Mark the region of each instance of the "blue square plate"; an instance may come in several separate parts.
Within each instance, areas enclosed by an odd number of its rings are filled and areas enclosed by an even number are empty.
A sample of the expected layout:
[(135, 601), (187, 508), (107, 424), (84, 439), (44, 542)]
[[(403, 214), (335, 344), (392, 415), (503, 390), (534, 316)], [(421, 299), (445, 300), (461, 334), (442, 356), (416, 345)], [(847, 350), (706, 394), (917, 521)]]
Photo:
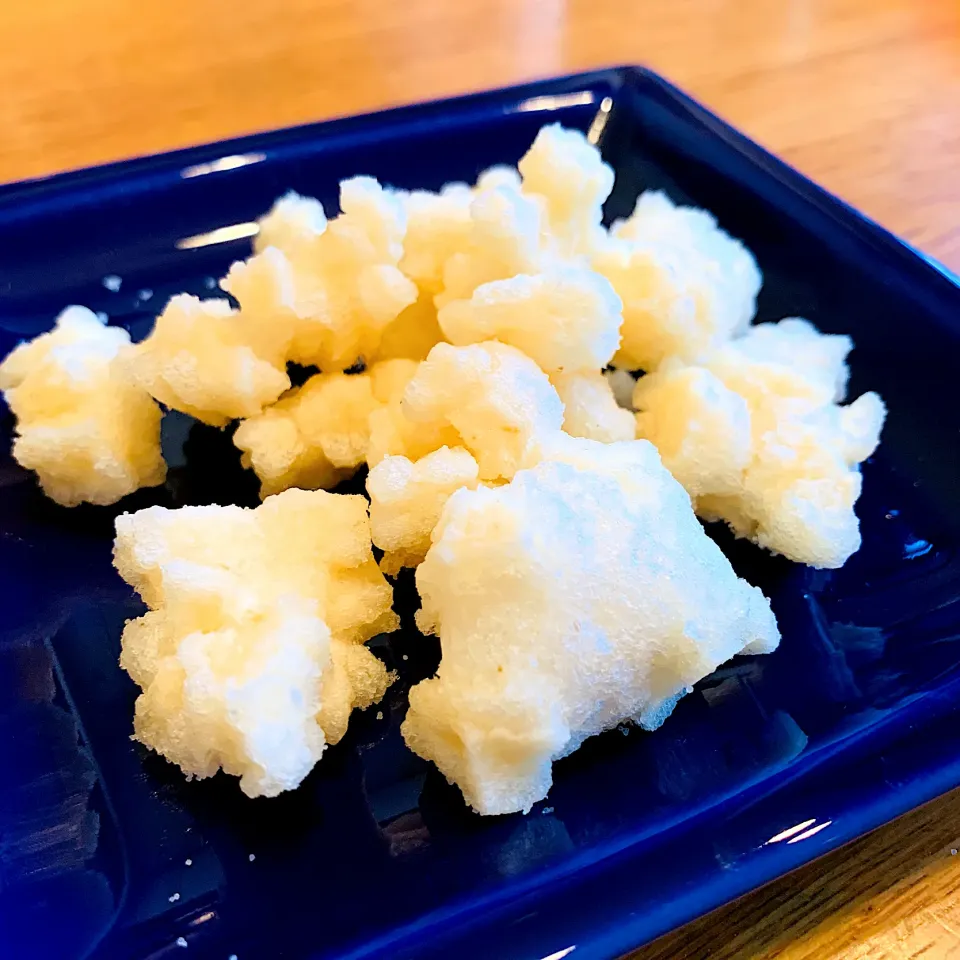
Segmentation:
[(862, 833), (960, 783), (960, 473), (960, 287), (946, 272), (767, 154), (653, 74), (627, 67), (278, 132), (0, 188), (0, 352), (46, 328), (64, 304), (83, 303), (142, 334), (170, 293), (209, 291), (232, 260), (247, 255), (252, 220), (290, 187), (335, 205), (338, 179), (363, 172), (407, 189), (472, 178), (491, 163), (516, 161), (545, 121), (592, 129), (618, 177), (608, 216), (628, 213), (641, 187), (665, 188), (674, 199), (708, 208), (755, 252), (765, 276), (758, 320), (798, 315), (855, 338), (852, 390), (877, 389), (891, 408), (880, 452), (864, 468), (863, 547), (841, 571), (817, 573), (713, 532), (741, 573), (771, 596), (784, 635), (773, 656), (736, 661), (702, 682), (657, 734), (613, 730), (557, 764), (551, 796), (528, 816), (477, 818), (435, 770), (406, 751), (398, 732), (408, 685), (433, 670), (439, 651), (411, 627), (415, 597), (409, 577), (397, 590), (405, 629), (379, 641), (378, 650), (402, 675), (384, 704), (354, 717), (349, 733), (296, 792), (271, 800), (248, 800), (230, 777), (188, 784), (178, 770), (129, 741), (135, 687), (117, 665), (121, 626), (142, 608), (109, 564), (113, 515), (149, 503), (256, 502), (228, 436), (171, 414), (163, 430), (171, 471), (166, 489), (138, 493), (116, 508), (58, 509), (5, 454), (0, 472), (0, 949), (4, 958), (288, 958), (441, 958), (517, 960), (612, 958)]

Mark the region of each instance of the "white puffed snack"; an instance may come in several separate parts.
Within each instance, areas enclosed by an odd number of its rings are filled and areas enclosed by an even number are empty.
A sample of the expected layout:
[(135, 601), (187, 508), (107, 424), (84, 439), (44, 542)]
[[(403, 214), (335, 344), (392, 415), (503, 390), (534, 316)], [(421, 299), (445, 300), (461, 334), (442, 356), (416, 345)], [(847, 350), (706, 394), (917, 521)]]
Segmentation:
[(222, 284), (238, 301), (247, 323), (271, 330), (286, 345), (286, 359), (334, 372), (346, 369), (361, 359), (373, 359), (384, 331), (417, 297), (417, 286), (399, 270), (407, 221), (400, 200), (371, 177), (355, 177), (341, 182), (341, 215), (326, 223), (315, 211), (302, 213), (303, 197), (293, 203), (289, 197), (280, 200), (261, 223), (264, 244), (250, 261), (234, 265)]
[(623, 302), (622, 340), (615, 363), (623, 368), (652, 371), (669, 356), (692, 360), (744, 330), (753, 317), (762, 277), (751, 254), (741, 243), (725, 234), (707, 211), (673, 205), (663, 192), (642, 193), (630, 218), (614, 224), (608, 236), (599, 235), (592, 259), (593, 267), (608, 278)]
[(745, 335), (727, 343), (705, 356), (703, 362), (729, 386), (752, 399), (752, 405), (760, 413), (778, 417), (782, 410), (799, 412), (818, 408), (844, 399), (849, 372), (846, 359), (853, 347), (853, 340), (846, 335), (822, 334), (809, 321), (799, 318), (787, 318), (775, 323), (764, 323), (749, 327)]
[(751, 328), (745, 336), (722, 346), (693, 366), (673, 360), (636, 383), (637, 433), (656, 444), (665, 464), (690, 493), (698, 513), (706, 519), (726, 521), (737, 534), (796, 561), (823, 568), (839, 568), (860, 546), (859, 522), (853, 508), (862, 488), (858, 465), (876, 449), (886, 412), (878, 395), (868, 392), (847, 406), (841, 406), (847, 377), (846, 356), (853, 345), (848, 337), (821, 334), (806, 321), (792, 318)]
[(316, 239), (325, 232), (328, 223), (322, 204), (315, 198), (301, 196), (294, 191), (289, 191), (276, 201), (268, 212), (258, 222), (258, 231), (254, 239), (254, 250), (259, 253), (271, 247), (283, 251), (293, 259), (297, 259), (302, 253), (308, 256)]
[[(561, 430), (564, 407), (548, 378), (533, 360), (514, 347), (494, 341), (461, 347), (440, 343), (435, 346), (406, 387), (401, 405), (402, 414), (418, 431), (425, 429), (440, 434), (452, 428), (456, 436), (443, 439), (447, 446), (464, 446), (477, 460), (481, 480), (509, 479), (518, 468), (532, 444), (538, 437)], [(388, 450), (389, 453), (405, 454), (404, 450)]]
[[(598, 370), (554, 373), (550, 378), (564, 406), (563, 430), (572, 436), (596, 440), (607, 443), (634, 439), (636, 432), (635, 418), (632, 412), (619, 406), (608, 378)], [(630, 378), (631, 388), (634, 381)]]
[(541, 128), (530, 148), (518, 164), (524, 193), (539, 196), (544, 202), (550, 247), (564, 257), (587, 252), (601, 226), (602, 206), (613, 188), (614, 172), (602, 159), (599, 152), (580, 131), (564, 128), (558, 124), (550, 124)]
[(496, 339), (520, 349), (546, 372), (600, 369), (607, 365), (618, 347), (622, 320), (620, 299), (604, 277), (586, 268), (559, 264), (538, 275), (519, 274), (507, 279), (488, 282), (477, 287), (469, 299), (452, 301), (439, 310), (438, 320), (445, 337), (456, 346)]
[(694, 499), (710, 494), (736, 495), (742, 488), (744, 471), (750, 462), (753, 450), (750, 408), (745, 398), (729, 388), (707, 367), (687, 366), (678, 360), (668, 360), (654, 373), (645, 376), (636, 382), (633, 401), (637, 408), (637, 435), (655, 444), (665, 465)]
[(587, 262), (587, 256), (606, 234), (601, 227), (602, 205), (613, 185), (613, 172), (582, 133), (553, 124), (543, 127), (518, 165), (519, 171), (508, 167), (493, 167), (480, 176), (469, 207), (469, 228), (458, 227), (458, 245), (447, 258), (442, 271), (442, 286), (435, 298), (440, 309), (453, 301), (469, 299), (480, 285), (525, 275), (548, 273), (555, 277)]
[(234, 443), (242, 452), (241, 463), (253, 468), (261, 482), (261, 496), (265, 497), (295, 486), (304, 489), (330, 489), (353, 474), (366, 459), (370, 434), (369, 415), (380, 406), (373, 395), (370, 375), (366, 373), (348, 375), (339, 372), (328, 374), (316, 374), (259, 415), (240, 423), (234, 435)]
[(418, 361), (424, 359), (435, 344), (445, 339), (438, 322), (437, 311), (431, 295), (422, 293), (416, 301), (401, 311), (398, 316), (383, 329), (380, 341), (370, 360), (374, 362), (382, 362), (395, 359), (407, 359)]
[(146, 392), (130, 380), (126, 366), (131, 348), (129, 335), (123, 328), (107, 326), (85, 307), (70, 306), (61, 313), (53, 330), (15, 348), (0, 365), (0, 388), (18, 423), (12, 453), (19, 464), (36, 472), (46, 496), (67, 507), (84, 501), (101, 505), (113, 503), (141, 487), (162, 484), (167, 474), (160, 447), (161, 410)]
[(643, 441), (608, 444), (559, 436), (540, 450), (547, 459), (497, 488), (460, 489), (448, 500), (416, 580), (424, 605), (417, 618), (422, 630), (439, 634), (443, 655), (436, 677), (414, 685), (402, 731), (408, 746), (434, 762), (478, 813), (497, 814), (528, 810), (550, 789), (552, 761), (575, 750), (586, 738), (631, 719), (650, 730), (661, 724), (688, 687), (736, 654), (770, 652), (780, 639), (770, 606), (759, 590), (738, 579), (721, 551), (703, 532), (680, 485), (664, 470), (652, 445)]
[(402, 398), (407, 385), (419, 369), (419, 363), (403, 359), (378, 362), (371, 370), (374, 395), (381, 405), (369, 417), (370, 434), (367, 458), (368, 465), (373, 468), (386, 456), (405, 456), (413, 462), (445, 445), (453, 447), (461, 445), (459, 433), (445, 421), (432, 424), (415, 423), (406, 417), (403, 410)]
[(377, 463), (392, 446), (420, 453), (435, 449), (443, 443), (433, 444), (434, 434), (429, 431), (414, 434), (414, 427), (399, 411), (403, 391), (417, 369), (417, 362), (399, 358), (375, 363), (366, 371), (355, 374), (315, 374), (300, 387), (288, 391), (277, 403), (265, 409), (262, 414), (239, 423), (234, 435), (234, 444), (242, 451), (241, 464), (254, 470), (261, 482), (261, 498), (295, 487), (306, 489), (331, 489), (354, 474), (364, 462)]
[(130, 364), (131, 375), (151, 395), (169, 408), (185, 412), (212, 426), (225, 426), (231, 419), (254, 416), (291, 386), (285, 370), (256, 354), (236, 312), (225, 299), (202, 300), (192, 295), (182, 294), (173, 297), (157, 319), (151, 334), (134, 348)]
[(442, 289), (434, 297), (438, 309), (455, 300), (468, 299), (477, 287), (490, 281), (505, 279), (521, 274), (540, 273), (544, 260), (542, 247), (543, 203), (522, 194), (518, 176), (506, 174), (499, 167), (480, 178), (469, 207), (470, 224), (458, 250), (448, 257), (443, 266)]
[(432, 296), (442, 288), (443, 269), (447, 259), (464, 246), (471, 228), (470, 208), (473, 198), (473, 190), (465, 183), (448, 183), (437, 193), (419, 190), (397, 193), (406, 214), (407, 226), (403, 244), (403, 255), (399, 265), (404, 274), (413, 280), (421, 291)]
[(135, 705), (135, 738), (179, 765), (191, 777), (209, 777), (219, 769), (241, 777), (241, 789), (250, 796), (272, 796), (298, 785), (318, 760), (326, 743), (335, 743), (344, 735), (351, 710), (379, 701), (391, 681), (384, 667), (363, 644), (370, 637), (398, 626), (391, 606), (392, 594), (372, 555), (364, 498), (290, 489), (252, 510), (231, 506), (186, 507), (175, 511), (156, 507), (118, 517), (114, 559), (118, 571), (139, 593), (151, 610), (125, 625), (120, 663), (143, 690)]
[(478, 483), (479, 466), (469, 452), (461, 448), (451, 449), (444, 446), (414, 463), (404, 456), (388, 456), (370, 470), (366, 486), (370, 499), (371, 534), (374, 544), (385, 552), (380, 565), (385, 574), (396, 575), (402, 567), (415, 567), (422, 561), (430, 546), (432, 532), (438, 521), (443, 507), (450, 495), (462, 487), (475, 488)]

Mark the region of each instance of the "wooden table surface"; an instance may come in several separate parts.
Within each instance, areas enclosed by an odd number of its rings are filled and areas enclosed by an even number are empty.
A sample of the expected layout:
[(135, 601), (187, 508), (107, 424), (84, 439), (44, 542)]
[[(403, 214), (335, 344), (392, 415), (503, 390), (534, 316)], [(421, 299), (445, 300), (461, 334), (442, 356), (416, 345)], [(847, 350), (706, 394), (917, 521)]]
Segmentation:
[[(603, 65), (641, 61), (661, 72), (792, 164), (954, 269), (960, 270), (960, 6), (958, 0), (327, 0), (11, 0), (0, 5), (0, 180), (10, 180), (320, 118)], [(635, 960), (700, 957), (859, 960), (960, 958), (960, 798), (957, 792), (636, 953)]]

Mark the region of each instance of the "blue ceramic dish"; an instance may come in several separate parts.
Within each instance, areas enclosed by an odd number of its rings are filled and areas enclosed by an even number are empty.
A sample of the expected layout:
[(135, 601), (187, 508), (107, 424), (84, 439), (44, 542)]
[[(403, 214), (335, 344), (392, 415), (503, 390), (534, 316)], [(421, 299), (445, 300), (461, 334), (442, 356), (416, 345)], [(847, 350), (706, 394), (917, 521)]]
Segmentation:
[(612, 958), (850, 839), (960, 783), (960, 587), (959, 406), (960, 288), (946, 272), (770, 156), (654, 75), (627, 67), (269, 134), (0, 188), (0, 354), (46, 327), (66, 303), (84, 303), (141, 334), (171, 292), (209, 290), (231, 261), (248, 253), (249, 222), (290, 187), (334, 204), (338, 179), (363, 172), (402, 187), (438, 187), (496, 162), (515, 162), (545, 121), (601, 130), (600, 146), (618, 176), (608, 215), (626, 214), (641, 187), (665, 188), (674, 199), (708, 208), (755, 252), (765, 276), (758, 320), (804, 315), (823, 329), (855, 336), (852, 390), (877, 389), (891, 408), (881, 450), (864, 468), (863, 547), (840, 572), (809, 571), (713, 531), (741, 573), (771, 596), (785, 639), (776, 655), (734, 662), (701, 683), (660, 731), (604, 734), (558, 764), (550, 798), (529, 815), (484, 819), (467, 812), (457, 791), (404, 748), (398, 732), (407, 686), (434, 669), (438, 649), (412, 629), (413, 592), (407, 580), (397, 591), (405, 627), (377, 647), (402, 676), (383, 706), (354, 717), (349, 733), (296, 792), (273, 800), (248, 801), (229, 777), (194, 783), (129, 740), (135, 688), (116, 665), (122, 621), (142, 608), (109, 565), (113, 515), (147, 503), (253, 502), (255, 492), (226, 435), (170, 415), (164, 438), (172, 468), (166, 489), (138, 494), (114, 509), (58, 509), (4, 453), (0, 475), (0, 952), (6, 958), (264, 958), (527, 960)]

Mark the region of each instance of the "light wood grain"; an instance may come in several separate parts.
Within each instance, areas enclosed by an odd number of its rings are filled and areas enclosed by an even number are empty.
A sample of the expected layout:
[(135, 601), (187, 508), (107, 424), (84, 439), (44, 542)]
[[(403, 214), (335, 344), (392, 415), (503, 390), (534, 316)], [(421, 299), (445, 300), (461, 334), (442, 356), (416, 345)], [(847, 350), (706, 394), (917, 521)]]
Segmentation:
[(960, 958), (960, 792), (954, 792), (904, 816), (881, 829), (633, 953), (628, 960), (675, 960), (679, 958), (721, 960), (898, 960)]
[[(123, 0), (22, 0), (0, 4), (0, 181), (16, 179), (263, 129), (602, 65), (641, 61), (663, 73), (785, 159), (954, 269), (960, 269), (960, 7), (957, 0), (408, 0), (167, 0), (155, 4)], [(936, 960), (960, 956), (960, 855), (960, 794), (951, 795), (639, 952), (635, 960), (765, 958), (785, 960)]]

